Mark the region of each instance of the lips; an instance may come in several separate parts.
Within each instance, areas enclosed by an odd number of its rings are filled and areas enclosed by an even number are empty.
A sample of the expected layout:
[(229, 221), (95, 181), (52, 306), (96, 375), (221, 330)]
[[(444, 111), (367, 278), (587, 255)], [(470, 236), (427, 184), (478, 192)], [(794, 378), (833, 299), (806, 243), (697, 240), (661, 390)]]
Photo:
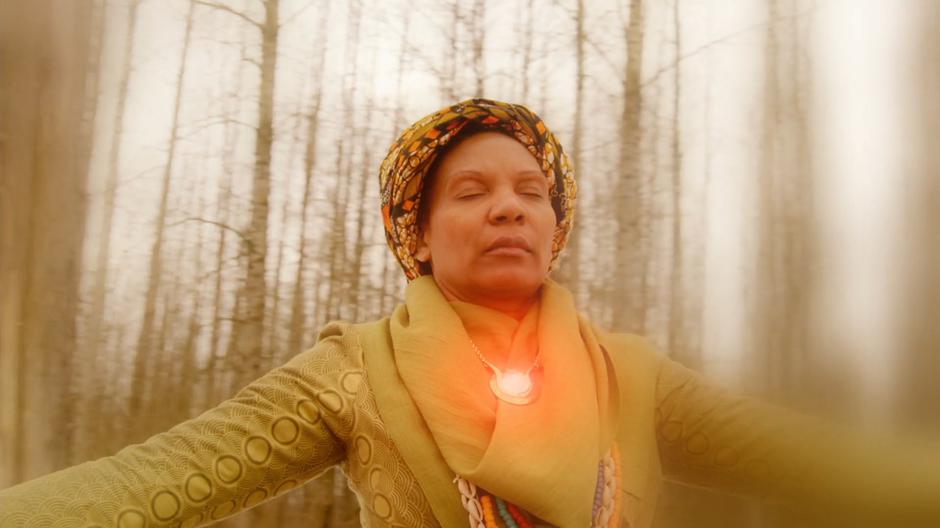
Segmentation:
[(516, 248), (524, 250), (527, 252), (531, 252), (531, 247), (525, 238), (516, 234), (515, 236), (503, 236), (499, 237), (490, 244), (486, 251), (488, 252), (502, 248)]

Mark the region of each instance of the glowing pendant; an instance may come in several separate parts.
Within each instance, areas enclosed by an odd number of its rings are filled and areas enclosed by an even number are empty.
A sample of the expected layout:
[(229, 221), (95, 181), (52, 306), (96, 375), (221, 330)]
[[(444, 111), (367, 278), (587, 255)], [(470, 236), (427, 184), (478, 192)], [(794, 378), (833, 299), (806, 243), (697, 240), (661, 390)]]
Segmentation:
[(519, 405), (523, 405), (533, 402), (536, 396), (533, 383), (529, 374), (517, 371), (509, 371), (504, 373), (494, 367), (493, 366), (494, 374), (490, 381), (490, 386), (491, 390), (496, 397), (508, 403)]
[(505, 373), (485, 359), (476, 344), (470, 339), (471, 344), (476, 354), (485, 367), (489, 369), (494, 373), (490, 381), (490, 387), (493, 394), (502, 401), (517, 405), (525, 405), (535, 400), (537, 396), (536, 388), (530, 376), (531, 371), (539, 366), (540, 352), (536, 354), (534, 362), (526, 371), (510, 370)]

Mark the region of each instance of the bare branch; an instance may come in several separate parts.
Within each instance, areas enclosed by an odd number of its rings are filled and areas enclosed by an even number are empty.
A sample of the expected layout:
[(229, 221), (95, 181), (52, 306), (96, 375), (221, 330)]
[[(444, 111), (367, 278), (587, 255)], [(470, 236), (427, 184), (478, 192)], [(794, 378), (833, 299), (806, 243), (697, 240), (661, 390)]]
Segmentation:
[(433, 74), (439, 78), (444, 78), (444, 73), (440, 68), (436, 66), (432, 58), (428, 57), (423, 51), (423, 49), (410, 43), (406, 43), (406, 54), (413, 58), (415, 57), (419, 58), (423, 62), (425, 67)]
[[(618, 77), (622, 82), (622, 77), (621, 68), (615, 64), (603, 49), (591, 38), (589, 34), (585, 33), (583, 36), (584, 41), (593, 48), (597, 55)], [(561, 4), (558, 0), (553, 0), (553, 4), (558, 8), (565, 12), (571, 19), (576, 20), (577, 18), (577, 11)]]
[(254, 245), (248, 237), (239, 230), (224, 223), (212, 220), (205, 219), (197, 217), (188, 217), (168, 225), (167, 227), (171, 227), (189, 221), (193, 221), (205, 223), (216, 226), (222, 229), (230, 231), (240, 238), (250, 251), (254, 252)]
[[(413, 12), (421, 16), (425, 19), (421, 24), (423, 26), (434, 26), (441, 35), (446, 36), (450, 34), (450, 29), (442, 25), (439, 21), (442, 18), (428, 14), (422, 7), (425, 4), (417, 3), (413, 7), (409, 6)], [(432, 2), (431, 5), (435, 5)]]
[(251, 58), (247, 56), (242, 56), (241, 60), (250, 64), (251, 64), (260, 69), (261, 65), (259, 61), (255, 59)]
[(672, 70), (677, 67), (686, 60), (707, 51), (713, 47), (726, 42), (749, 32), (761, 29), (765, 27), (772, 22), (779, 21), (795, 20), (802, 17), (810, 14), (815, 10), (816, 6), (814, 5), (801, 12), (785, 17), (779, 17), (762, 21), (746, 27), (711, 41), (691, 51), (680, 56), (674, 61), (661, 67), (649, 78), (641, 83), (639, 87), (644, 88), (648, 85), (656, 83), (662, 75)]
[(188, 139), (194, 135), (208, 128), (224, 124), (233, 124), (243, 126), (253, 131), (257, 131), (257, 125), (245, 122), (234, 118), (224, 117), (220, 117), (214, 118), (208, 117), (204, 120), (195, 122), (189, 125), (190, 128), (185, 132), (177, 134), (176, 139)]
[(251, 24), (260, 30), (262, 27), (261, 23), (243, 13), (225, 5), (205, 0), (190, 0), (195, 4), (204, 6), (223, 11), (238, 17)]
[(279, 24), (279, 28), (282, 28), (291, 22), (300, 15), (307, 10), (314, 4), (316, 0), (310, 0), (305, 6), (301, 8), (291, 15), (287, 17)]

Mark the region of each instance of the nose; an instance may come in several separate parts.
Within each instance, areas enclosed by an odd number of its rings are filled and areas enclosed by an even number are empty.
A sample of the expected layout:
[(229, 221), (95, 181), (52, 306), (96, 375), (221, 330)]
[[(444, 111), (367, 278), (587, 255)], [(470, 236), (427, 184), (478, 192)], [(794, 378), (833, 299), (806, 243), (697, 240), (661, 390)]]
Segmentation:
[(520, 200), (519, 196), (513, 191), (503, 191), (495, 194), (493, 205), (490, 211), (490, 221), (494, 223), (501, 224), (511, 222), (521, 223), (525, 221), (526, 215), (524, 207)]

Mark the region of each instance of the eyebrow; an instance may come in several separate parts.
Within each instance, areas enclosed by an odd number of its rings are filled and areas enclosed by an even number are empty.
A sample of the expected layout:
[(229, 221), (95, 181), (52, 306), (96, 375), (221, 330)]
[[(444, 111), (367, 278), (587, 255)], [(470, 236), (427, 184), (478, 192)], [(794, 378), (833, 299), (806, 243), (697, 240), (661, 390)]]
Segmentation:
[[(461, 169), (450, 174), (450, 180), (448, 183), (448, 187), (460, 181), (468, 179), (475, 180), (482, 180), (483, 172), (471, 169)], [(516, 172), (516, 175), (534, 176), (540, 179), (544, 178), (544, 174), (540, 170), (530, 169), (524, 169)], [(530, 180), (535, 178), (526, 178)]]

